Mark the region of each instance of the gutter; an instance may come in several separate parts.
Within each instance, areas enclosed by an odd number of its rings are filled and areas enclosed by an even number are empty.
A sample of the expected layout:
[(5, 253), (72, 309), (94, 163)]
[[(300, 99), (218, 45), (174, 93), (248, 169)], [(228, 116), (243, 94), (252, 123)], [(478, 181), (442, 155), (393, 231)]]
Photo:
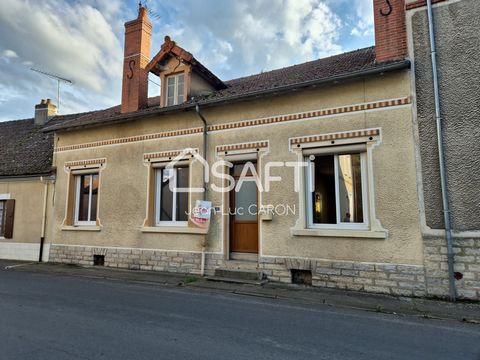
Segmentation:
[(122, 114), (99, 123), (95, 123), (66, 127), (57, 127), (53, 126), (44, 128), (42, 131), (47, 132), (60, 131), (73, 131), (80, 128), (103, 126), (112, 123), (122, 123), (141, 118), (146, 118), (165, 113), (171, 114), (196, 109), (197, 104), (205, 108), (222, 104), (248, 100), (248, 99), (279, 94), (304, 88), (313, 87), (340, 82), (341, 81), (352, 80), (364, 77), (400, 70), (409, 69), (411, 64), (409, 60), (405, 60), (399, 62), (389, 63), (377, 66), (371, 69), (354, 71), (344, 74), (332, 76), (325, 78), (319, 79), (268, 89), (255, 91), (245, 94), (235, 95), (217, 99), (210, 99), (200, 100), (195, 103), (190, 103), (175, 107), (159, 107), (155, 110), (147, 111), (140, 111), (128, 114)]
[(445, 153), (443, 143), (443, 137), (441, 111), (441, 103), (438, 76), (437, 59), (437, 53), (435, 39), (435, 32), (433, 20), (432, 0), (427, 0), (427, 6), (428, 22), (430, 39), (433, 86), (435, 102), (435, 113), (439, 162), (441, 187), (444, 219), (446, 240), (447, 242), (447, 251), (449, 282), (449, 296), (451, 301), (456, 301), (456, 288), (454, 270), (454, 257), (452, 235), (452, 231), (450, 221), (450, 212), (448, 198), (449, 200), (445, 164)]
[(46, 173), (48, 174), (28, 175), (22, 175), (4, 176), (0, 176), (0, 182), (17, 181), (26, 181), (39, 180), (41, 181), (42, 179), (53, 180), (56, 178), (50, 174), (52, 173)]
[[(207, 146), (208, 126), (207, 122), (201, 111), (199, 104), (197, 103), (195, 107), (196, 113), (200, 119), (203, 123), (203, 156), (206, 162), (207, 160)], [(205, 234), (203, 238), (202, 245), (201, 272), (201, 276), (205, 276), (205, 256), (207, 244), (208, 244), (207, 239), (207, 234)], [(203, 166), (203, 178), (204, 188), (203, 199), (205, 202), (208, 198), (208, 186), (206, 173), (208, 170), (206, 166)]]

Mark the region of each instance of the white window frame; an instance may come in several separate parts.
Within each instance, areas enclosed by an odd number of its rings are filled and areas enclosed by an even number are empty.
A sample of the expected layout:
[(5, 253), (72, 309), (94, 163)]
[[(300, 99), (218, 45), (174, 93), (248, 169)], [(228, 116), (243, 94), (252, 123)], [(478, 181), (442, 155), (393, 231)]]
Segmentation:
[[(92, 204), (92, 196), (93, 186), (92, 188), (93, 176), (95, 175), (99, 176), (99, 173), (90, 173), (86, 174), (75, 174), (75, 192), (74, 225), (77, 226), (96, 226), (98, 221), (80, 221), (79, 218), (80, 193), (81, 182), (81, 176), (89, 176), (90, 180), (89, 192), (88, 207), (88, 220), (91, 216)], [(97, 195), (97, 218), (98, 216), (98, 193)]]
[[(159, 227), (163, 226), (188, 227), (188, 221), (176, 221), (176, 205), (177, 199), (176, 192), (173, 192), (174, 196), (172, 202), (172, 221), (160, 221), (161, 209), (161, 195), (162, 173), (167, 167), (159, 167), (154, 169), (155, 173), (155, 226)], [(178, 187), (177, 179), (178, 167), (174, 167), (172, 169), (174, 172), (172, 177), (170, 181), (174, 181), (176, 188)], [(191, 169), (189, 165), (180, 166), (179, 167), (188, 168), (189, 174), (189, 183), (188, 187), (190, 188), (190, 177)], [(187, 196), (190, 197), (190, 191)]]
[[(310, 190), (314, 188), (313, 185), (314, 178), (313, 163), (309, 158), (309, 156), (305, 156), (305, 161), (309, 164), (306, 168), (306, 187), (305, 191), (306, 197), (306, 201), (307, 227), (313, 229), (340, 229), (363, 230), (369, 230), (369, 211), (368, 207), (369, 199), (368, 195), (367, 158), (367, 152), (360, 152), (360, 164), (362, 188), (362, 199), (363, 223), (347, 223), (341, 221), (340, 212), (339, 185), (339, 180), (338, 157), (341, 155), (347, 155), (355, 153), (341, 152), (343, 153), (329, 154), (334, 156), (334, 167), (335, 189), (336, 213), (337, 224), (319, 224), (313, 222), (313, 210), (312, 193)], [(322, 156), (322, 154), (318, 154), (317, 156)]]
[[(180, 76), (183, 76), (183, 81), (184, 91), (185, 93), (185, 74), (183, 73), (178, 73), (180, 74), (175, 74), (166, 76), (165, 80), (166, 90), (165, 102), (166, 106), (172, 106), (180, 104), (179, 99), (178, 93), (179, 79)], [(174, 78), (174, 101), (173, 105), (169, 105), (168, 102), (169, 96), (170, 98), (168, 82), (170, 78)], [(185, 95), (183, 92), (182, 97), (182, 104), (185, 100)]]

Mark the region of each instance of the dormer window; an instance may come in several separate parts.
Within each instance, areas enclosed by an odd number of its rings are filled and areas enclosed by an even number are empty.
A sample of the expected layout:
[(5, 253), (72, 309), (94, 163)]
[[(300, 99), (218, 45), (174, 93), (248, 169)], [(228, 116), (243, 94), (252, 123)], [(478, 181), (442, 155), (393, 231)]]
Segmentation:
[(167, 99), (167, 106), (171, 106), (180, 104), (184, 102), (184, 73), (180, 74), (170, 75), (166, 77), (167, 83), (167, 91), (166, 95)]
[(228, 88), (225, 84), (199, 62), (191, 54), (180, 47), (166, 35), (165, 41), (160, 50), (145, 68), (147, 73), (152, 73), (160, 78), (160, 86), (161, 90), (160, 99), (160, 107), (166, 107), (179, 105), (185, 102), (189, 99), (208, 95), (216, 91)]

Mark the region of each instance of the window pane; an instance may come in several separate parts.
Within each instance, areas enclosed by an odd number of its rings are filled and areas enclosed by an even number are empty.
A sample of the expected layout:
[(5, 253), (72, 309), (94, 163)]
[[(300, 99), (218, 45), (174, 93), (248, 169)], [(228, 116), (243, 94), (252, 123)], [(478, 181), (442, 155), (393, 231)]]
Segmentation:
[(336, 224), (336, 209), (334, 163), (334, 155), (328, 156), (317, 156), (312, 162), (313, 167), (314, 165), (313, 176), (314, 180), (312, 198), (312, 222), (320, 224)]
[(361, 165), (360, 154), (354, 154), (350, 155), (339, 155), (338, 158), (339, 194), (340, 216), (340, 221), (346, 223), (363, 223), (363, 207), (361, 174)]
[(94, 174), (93, 176), (92, 174), (92, 189), (91, 208), (91, 212), (90, 221), (96, 221), (97, 217), (97, 204), (98, 194), (99, 176), (98, 174)]
[(167, 78), (167, 95), (166, 93), (167, 101), (167, 106), (170, 106), (175, 105), (175, 76), (170, 76), (168, 77)]
[(161, 183), (160, 206), (160, 221), (172, 221), (173, 194), (172, 193), (169, 186), (170, 181), (173, 181), (173, 169), (161, 169)]
[[(179, 81), (177, 89), (177, 100), (178, 98), (177, 104), (179, 104), (183, 102), (184, 88), (184, 83)], [(182, 77), (183, 79), (183, 74)]]
[(244, 167), (248, 165), (246, 176), (253, 176), (252, 168), (255, 168), (256, 170), (256, 161), (249, 161), (245, 163), (240, 163), (234, 164), (232, 174), (232, 176), (237, 177), (241, 176), (242, 172), (244, 169)]
[(184, 102), (183, 91), (183, 89), (181, 93), (180, 92), (178, 96), (176, 105), (179, 104), (183, 103)]
[(90, 183), (91, 175), (81, 175), (80, 178), (79, 194), (78, 215), (78, 221), (89, 221), (88, 216), (89, 193), (90, 189)]
[(235, 221), (257, 221), (257, 186), (255, 181), (243, 178), (238, 193), (235, 188), (234, 197), (235, 195)]
[(182, 74), (178, 75), (178, 85), (182, 85), (183, 87), (184, 81), (184, 76), (185, 75)]
[[(187, 213), (189, 209), (188, 208), (188, 192), (176, 192), (177, 198), (176, 221), (188, 221), (188, 217)], [(189, 167), (184, 167), (176, 169), (177, 173), (177, 188), (189, 188)]]

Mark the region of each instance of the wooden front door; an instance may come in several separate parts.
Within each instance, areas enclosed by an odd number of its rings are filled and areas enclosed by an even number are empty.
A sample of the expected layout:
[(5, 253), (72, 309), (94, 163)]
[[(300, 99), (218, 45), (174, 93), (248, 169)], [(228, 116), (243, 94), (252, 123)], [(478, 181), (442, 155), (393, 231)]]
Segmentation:
[(256, 161), (250, 161), (248, 162), (235, 164), (231, 170), (231, 174), (235, 180), (235, 188), (231, 191), (229, 196), (230, 204), (230, 253), (258, 253), (258, 190), (251, 171), (244, 172), (252, 167), (256, 168)]

